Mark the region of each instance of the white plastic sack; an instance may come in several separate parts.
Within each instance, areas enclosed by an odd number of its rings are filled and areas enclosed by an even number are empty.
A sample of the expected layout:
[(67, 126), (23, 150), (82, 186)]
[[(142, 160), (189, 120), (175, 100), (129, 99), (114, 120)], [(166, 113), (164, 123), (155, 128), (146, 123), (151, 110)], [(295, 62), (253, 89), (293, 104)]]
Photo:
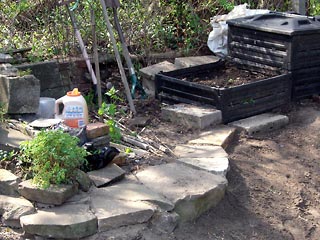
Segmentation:
[(227, 49), (228, 24), (227, 26), (226, 22), (227, 20), (237, 18), (253, 15), (260, 14), (268, 13), (269, 11), (270, 10), (262, 9), (247, 9), (248, 3), (247, 5), (246, 3), (241, 5), (235, 6), (233, 10), (227, 14), (223, 15), (218, 15), (210, 19), (210, 22), (213, 28), (208, 37), (207, 46), (208, 44), (209, 49), (217, 55), (223, 57), (224, 57), (228, 54)]

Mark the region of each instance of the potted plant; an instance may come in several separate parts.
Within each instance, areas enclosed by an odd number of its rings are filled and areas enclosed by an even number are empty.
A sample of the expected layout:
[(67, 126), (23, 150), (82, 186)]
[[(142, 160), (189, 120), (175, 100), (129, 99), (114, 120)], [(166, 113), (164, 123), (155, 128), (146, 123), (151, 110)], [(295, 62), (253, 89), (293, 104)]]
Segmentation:
[[(40, 190), (62, 193), (61, 188), (66, 188), (69, 193), (65, 194), (63, 198), (59, 199), (57, 203), (61, 203), (75, 193), (77, 189), (74, 184), (77, 174), (77, 172), (81, 165), (86, 162), (87, 151), (77, 145), (79, 139), (68, 134), (60, 130), (55, 131), (41, 131), (34, 139), (27, 141), (21, 143), (21, 160), (30, 164), (29, 170), (32, 177), (24, 187), (23, 182), (20, 187), (20, 194), (31, 200), (38, 201), (45, 203), (51, 203), (50, 196), (47, 198), (50, 200), (44, 200), (37, 197), (30, 196), (27, 194), (34, 192), (31, 188), (34, 189), (31, 185), (36, 186), (38, 192)], [(53, 198), (58, 199), (59, 195), (55, 195)], [(44, 198), (42, 193), (41, 198)]]

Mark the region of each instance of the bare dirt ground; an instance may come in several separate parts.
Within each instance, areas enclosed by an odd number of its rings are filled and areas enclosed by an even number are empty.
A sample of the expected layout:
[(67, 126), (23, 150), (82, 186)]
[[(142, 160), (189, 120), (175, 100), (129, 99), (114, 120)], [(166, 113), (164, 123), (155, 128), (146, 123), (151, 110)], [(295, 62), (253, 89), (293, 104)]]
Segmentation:
[[(287, 127), (267, 134), (261, 134), (254, 137), (239, 135), (228, 149), (231, 169), (227, 176), (229, 184), (225, 197), (217, 206), (201, 216), (196, 221), (179, 226), (169, 239), (185, 240), (183, 239), (198, 240), (213, 239), (217, 240), (278, 239), (290, 239), (299, 240), (308, 239), (315, 240), (320, 238), (320, 129), (320, 104), (311, 100), (304, 100), (302, 104), (293, 105), (288, 112), (290, 123)], [(198, 133), (192, 130), (161, 121), (159, 117), (160, 109), (158, 103), (148, 101), (144, 101), (138, 112), (151, 118), (151, 122), (140, 135), (151, 138), (155, 137), (170, 148), (196, 137)], [(140, 161), (141, 167), (172, 161), (170, 157), (151, 156)], [(19, 233), (16, 234), (9, 229), (1, 228), (0, 239), (19, 239)]]

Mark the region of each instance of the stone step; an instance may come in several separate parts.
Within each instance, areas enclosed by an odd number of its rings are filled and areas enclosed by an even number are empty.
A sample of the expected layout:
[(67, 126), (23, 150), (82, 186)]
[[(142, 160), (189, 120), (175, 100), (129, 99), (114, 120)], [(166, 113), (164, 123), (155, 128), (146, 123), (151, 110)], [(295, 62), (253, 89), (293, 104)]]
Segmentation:
[(180, 222), (190, 221), (195, 219), (203, 213), (218, 204), (223, 197), (227, 186), (227, 181), (225, 177), (209, 173), (205, 171), (194, 169), (183, 164), (175, 163), (166, 164), (150, 167), (143, 170), (136, 175), (141, 182), (148, 187), (164, 196), (175, 204), (174, 210), (180, 217)]
[(0, 195), (0, 213), (2, 216), (2, 221), (5, 226), (7, 226), (15, 228), (20, 228), (20, 217), (26, 215), (34, 213), (35, 211), (33, 204), (29, 201), (24, 198), (20, 197), (13, 197), (2, 195)]
[(204, 145), (211, 145), (220, 146), (226, 149), (232, 141), (235, 135), (236, 129), (237, 128), (223, 125), (219, 125), (209, 131), (201, 132), (198, 137), (198, 138), (190, 140), (187, 144)]
[(139, 224), (147, 222), (154, 214), (155, 208), (149, 204), (140, 201), (136, 202), (132, 201), (127, 201), (112, 199), (110, 199), (108, 194), (104, 194), (100, 192), (99, 194), (95, 193), (91, 194), (91, 208), (98, 220), (98, 231), (102, 232), (118, 228), (123, 226)]
[(94, 195), (101, 195), (108, 199), (112, 199), (125, 201), (140, 202), (146, 202), (158, 206), (162, 210), (167, 211), (171, 211), (174, 207), (173, 203), (171, 202), (163, 196), (157, 193), (152, 190), (141, 184), (135, 183), (124, 182), (124, 183), (115, 184), (115, 185), (104, 188), (94, 189), (92, 193)]
[(4, 169), (0, 169), (0, 194), (5, 195), (17, 196), (19, 195), (18, 190), (18, 185), (21, 181), (21, 179), (9, 171)]
[(65, 205), (48, 209), (40, 210), (34, 214), (22, 216), (20, 219), (21, 226), (26, 233), (47, 238), (60, 239), (78, 239), (92, 235), (97, 232), (97, 219), (95, 215), (91, 212), (88, 205), (82, 204), (65, 204)]
[(115, 164), (112, 163), (105, 167), (101, 169), (93, 171), (91, 171), (87, 173), (89, 177), (97, 187), (102, 187), (107, 185), (113, 182), (118, 181), (124, 178), (125, 174), (125, 171)]
[(178, 145), (174, 150), (174, 154), (178, 157), (176, 160), (181, 163), (185, 164), (190, 167), (197, 169), (206, 171), (215, 174), (226, 176), (229, 169), (229, 164), (228, 155), (223, 148), (219, 146), (207, 145)]
[(229, 123), (229, 126), (233, 126), (249, 135), (253, 135), (255, 134), (269, 132), (283, 127), (289, 123), (289, 119), (287, 116), (283, 115), (276, 114), (270, 113), (266, 113), (262, 114), (251, 117), (237, 121)]
[(174, 105), (166, 106), (161, 109), (161, 115), (162, 119), (170, 121), (175, 124), (183, 125), (188, 128), (199, 129), (203, 129), (212, 125), (216, 125), (222, 123), (222, 118), (221, 111), (213, 108), (202, 107), (186, 104), (176, 104)]

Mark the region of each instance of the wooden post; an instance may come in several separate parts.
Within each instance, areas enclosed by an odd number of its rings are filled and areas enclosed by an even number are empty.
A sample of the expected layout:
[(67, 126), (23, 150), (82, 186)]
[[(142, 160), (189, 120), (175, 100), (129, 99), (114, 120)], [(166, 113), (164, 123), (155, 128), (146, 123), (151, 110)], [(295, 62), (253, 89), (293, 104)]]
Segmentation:
[(294, 11), (302, 15), (305, 15), (306, 13), (306, 0), (292, 0), (292, 6)]

